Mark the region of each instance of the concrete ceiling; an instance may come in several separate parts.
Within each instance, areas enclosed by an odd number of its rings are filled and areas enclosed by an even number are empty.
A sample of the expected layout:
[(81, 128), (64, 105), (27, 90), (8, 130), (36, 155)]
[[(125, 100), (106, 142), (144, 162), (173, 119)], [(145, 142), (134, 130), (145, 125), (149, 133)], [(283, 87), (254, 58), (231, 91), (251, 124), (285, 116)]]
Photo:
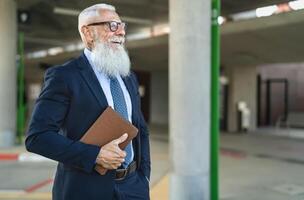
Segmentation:
[[(91, 0), (82, 1), (76, 0), (17, 0), (18, 8), (20, 10), (26, 10), (30, 12), (31, 18), (31, 22), (28, 24), (19, 24), (19, 30), (25, 33), (25, 50), (28, 51), (43, 49), (47, 47), (53, 47), (80, 39), (77, 28), (77, 15), (68, 15), (56, 14), (53, 10), (57, 7), (76, 11), (80, 11), (89, 6), (100, 2), (101, 1)], [(103, 3), (108, 3), (114, 5), (120, 15), (126, 17), (134, 19), (149, 20), (153, 21), (155, 23), (163, 20), (168, 21), (168, 1), (164, 0), (122, 0), (107, 0)], [(129, 22), (128, 28), (130, 32), (147, 25)]]
[[(267, 17), (237, 22), (229, 22), (221, 27), (222, 42), (221, 51), (221, 60), (223, 66), (237, 65), (256, 65), (265, 63), (282, 62), (291, 62), (304, 61), (301, 54), (304, 50), (300, 44), (304, 30), (304, 20), (303, 11), (296, 11)], [(92, 0), (81, 1), (77, 0), (17, 0), (19, 10), (29, 10), (31, 14), (31, 23), (26, 25), (19, 24), (19, 30), (25, 32), (25, 52), (55, 47), (79, 40), (77, 28), (77, 19), (76, 15), (62, 15), (54, 13), (54, 8), (58, 7), (70, 9), (81, 10), (100, 1)], [(135, 69), (154, 70), (164, 70), (168, 68), (168, 34), (160, 37), (155, 37), (148, 39), (128, 42), (127, 46)], [(114, 5), (121, 16), (137, 19), (151, 20), (153, 24), (168, 22), (168, 0), (105, 0), (104, 3), (108, 3)], [(228, 15), (264, 6), (287, 2), (286, 0), (244, 0), (240, 1), (230, 0), (222, 0), (222, 11), (223, 15)], [(61, 63), (68, 59), (79, 55), (79, 51), (45, 58), (32, 60), (26, 60), (27, 65), (35, 67), (40, 63), (46, 63), (51, 65)], [(140, 28), (150, 26), (139, 23), (129, 23), (128, 32), (135, 32)]]
[(233, 65), (254, 65), (274, 63), (304, 62), (304, 55), (303, 57), (304, 47), (301, 43), (303, 39), (304, 29), (304, 10), (300, 10), (298, 11), (290, 12), (263, 18), (259, 18), (243, 21), (231, 23), (222, 26), (222, 36), (221, 51), (222, 65), (226, 66)]
[[(70, 42), (71, 41), (79, 40), (77, 28), (77, 16), (57, 14), (53, 11), (57, 7), (75, 10), (79, 11), (87, 7), (96, 3), (100, 3), (100, 1), (94, 0), (78, 1), (80, 0), (17, 0), (18, 10), (26, 10), (30, 12), (31, 18), (31, 22), (28, 24), (19, 24), (19, 30), (25, 32), (25, 48), (26, 52), (42, 49), (49, 47), (53, 47)], [(121, 16), (138, 19), (143, 19), (150, 20), (154, 23), (164, 22), (168, 22), (168, 0), (105, 0), (102, 2), (114, 5)], [(286, 0), (244, 0), (240, 1), (230, 0), (222, 0), (222, 14), (227, 15), (256, 8), (260, 6), (270, 5), (276, 3), (286, 2)], [(142, 24), (134, 23), (130, 22), (129, 25), (129, 32), (133, 32), (145, 25)]]

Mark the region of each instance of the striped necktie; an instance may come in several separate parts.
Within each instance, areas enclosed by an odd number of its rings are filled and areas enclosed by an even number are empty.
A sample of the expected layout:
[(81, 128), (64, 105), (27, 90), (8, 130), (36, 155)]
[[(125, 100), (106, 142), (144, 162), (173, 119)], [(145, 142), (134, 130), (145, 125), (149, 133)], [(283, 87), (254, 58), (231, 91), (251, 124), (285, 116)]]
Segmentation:
[[(116, 77), (111, 77), (110, 80), (110, 88), (113, 100), (114, 106), (114, 110), (120, 114), (124, 119), (128, 120), (128, 115), (126, 103), (123, 92), (119, 83), (119, 82)], [(132, 140), (126, 147), (125, 149), (126, 153), (125, 162), (121, 165), (125, 168), (133, 161), (134, 155), (133, 149), (132, 146)]]

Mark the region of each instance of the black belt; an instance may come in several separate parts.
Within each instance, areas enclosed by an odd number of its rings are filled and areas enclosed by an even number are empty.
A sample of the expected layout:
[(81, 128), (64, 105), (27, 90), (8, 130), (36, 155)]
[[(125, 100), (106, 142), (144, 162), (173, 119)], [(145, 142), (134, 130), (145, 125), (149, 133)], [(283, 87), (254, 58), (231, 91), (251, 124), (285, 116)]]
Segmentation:
[(132, 161), (126, 169), (117, 169), (116, 171), (115, 180), (122, 180), (130, 174), (135, 171), (136, 171), (137, 164), (136, 166), (136, 161), (133, 161), (133, 163)]

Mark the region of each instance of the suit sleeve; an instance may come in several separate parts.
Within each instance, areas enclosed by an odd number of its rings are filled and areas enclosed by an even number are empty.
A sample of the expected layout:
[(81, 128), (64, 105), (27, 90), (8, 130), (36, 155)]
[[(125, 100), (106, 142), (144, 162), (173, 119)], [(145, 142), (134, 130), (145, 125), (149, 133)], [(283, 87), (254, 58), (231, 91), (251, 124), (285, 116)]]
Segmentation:
[[(140, 166), (141, 170), (148, 179), (150, 180), (151, 167), (150, 152), (149, 133), (147, 125), (142, 112), (141, 109), (140, 99), (140, 95), (138, 93), (139, 102), (139, 106), (138, 110), (139, 114), (140, 133), (141, 151), (141, 164)], [(139, 85), (136, 77), (134, 73), (133, 74), (136, 85), (136, 89), (138, 92), (138, 89)]]
[(140, 121), (141, 127), (140, 129), (141, 131), (140, 135), (141, 139), (141, 169), (146, 177), (150, 180), (151, 167), (150, 154), (149, 134), (145, 120), (141, 111), (140, 110), (141, 118), (141, 123)]
[(71, 95), (67, 85), (64, 80), (63, 71), (57, 68), (50, 68), (46, 73), (43, 87), (39, 97), (36, 102), (29, 125), (26, 141), (25, 140), (26, 149), (31, 152), (39, 154), (46, 157), (83, 170), (88, 173), (92, 172), (94, 168), (96, 158), (99, 152), (99, 147), (82, 143), (81, 142), (72, 140), (58, 133), (61, 129), (68, 111)]

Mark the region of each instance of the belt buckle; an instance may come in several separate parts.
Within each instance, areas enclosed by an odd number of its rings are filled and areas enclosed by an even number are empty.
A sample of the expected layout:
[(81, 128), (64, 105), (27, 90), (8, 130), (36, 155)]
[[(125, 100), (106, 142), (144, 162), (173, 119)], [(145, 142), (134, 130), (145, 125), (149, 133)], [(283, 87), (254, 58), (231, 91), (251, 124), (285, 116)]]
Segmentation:
[(118, 173), (123, 172), (123, 176), (119, 178), (116, 178), (116, 180), (123, 180), (127, 175), (128, 170), (126, 169), (118, 169), (116, 170)]

